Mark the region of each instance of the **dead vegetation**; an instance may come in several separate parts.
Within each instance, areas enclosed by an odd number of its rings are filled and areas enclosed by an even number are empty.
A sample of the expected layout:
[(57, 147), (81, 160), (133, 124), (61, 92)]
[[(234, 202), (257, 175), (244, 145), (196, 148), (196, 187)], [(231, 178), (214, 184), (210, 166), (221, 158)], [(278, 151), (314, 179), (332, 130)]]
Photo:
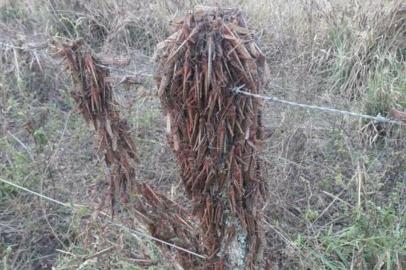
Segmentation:
[[(336, 19), (331, 23), (334, 24), (330, 34), (331, 49), (330, 54), (335, 56), (329, 59), (334, 63), (337, 59), (342, 60), (339, 74), (333, 73), (331, 89), (336, 90), (350, 100), (355, 100), (368, 96), (368, 92), (379, 92), (372, 95), (381, 95), (381, 106), (377, 106), (376, 99), (364, 109), (369, 113), (376, 113), (388, 114), (391, 106), (395, 106), (399, 103), (393, 90), (389, 90), (385, 93), (378, 89), (369, 89), (374, 87), (371, 83), (382, 73), (382, 69), (386, 69), (388, 80), (393, 71), (391, 70), (394, 65), (401, 65), (405, 58), (404, 48), (406, 43), (406, 5), (400, 1), (395, 1), (392, 6), (386, 8), (384, 4), (379, 5), (382, 10), (371, 15), (369, 10), (366, 8), (359, 7), (359, 13), (350, 15), (339, 24)], [(345, 54), (346, 59), (341, 59), (341, 53)], [(370, 106), (376, 106), (376, 109)]]

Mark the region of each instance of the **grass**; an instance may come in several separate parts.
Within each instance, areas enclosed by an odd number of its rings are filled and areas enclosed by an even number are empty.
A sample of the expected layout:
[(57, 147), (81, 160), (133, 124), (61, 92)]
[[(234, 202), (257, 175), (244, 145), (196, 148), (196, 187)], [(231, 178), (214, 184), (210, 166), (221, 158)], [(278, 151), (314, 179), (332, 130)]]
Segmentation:
[(404, 260), (405, 246), (405, 220), (404, 216), (396, 216), (399, 204), (395, 196), (395, 201), (389, 203), (391, 204), (383, 207), (375, 205), (372, 201), (367, 201), (364, 209), (354, 209), (345, 213), (352, 217), (352, 223), (335, 232), (333, 226), (327, 226), (325, 229), (318, 231), (317, 250), (314, 250), (314, 243), (300, 243), (300, 247), (310, 252), (327, 269), (395, 269), (401, 265), (401, 261)]
[[(265, 255), (273, 260), (276, 269), (406, 269), (406, 161), (404, 128), (387, 125), (372, 128), (365, 122), (330, 114), (309, 111), (267, 102), (264, 106), (264, 122), (269, 135), (262, 150), (269, 192), (266, 208), (268, 248)], [(270, 83), (265, 93), (296, 101), (333, 107), (374, 115), (381, 114), (386, 116), (392, 108), (406, 112), (406, 92), (405, 65), (406, 40), (393, 18), (405, 18), (395, 12), (402, 9), (393, 2), (373, 0), (355, 5), (353, 1), (290, 1), (221, 1), (224, 6), (240, 6), (249, 19), (249, 24), (256, 32), (271, 69)], [(92, 135), (74, 109), (69, 93), (71, 84), (60, 63), (44, 50), (25, 51), (0, 45), (0, 177), (62, 201), (89, 205), (93, 210), (101, 203), (105, 189), (104, 174), (92, 142)], [(49, 204), (0, 182), (0, 269), (162, 269), (173, 269), (154, 243), (131, 235), (108, 225), (105, 220), (94, 217), (94, 211), (80, 209), (72, 211)], [(119, 68), (151, 74), (154, 67), (144, 55), (153, 56), (154, 46), (170, 32), (169, 22), (195, 4), (216, 4), (212, 1), (84, 1), (21, 0), (0, 7), (0, 41), (20, 46), (38, 43), (56, 35), (70, 38), (83, 37), (97, 53), (114, 56), (131, 56), (130, 66)], [(184, 192), (179, 182), (179, 173), (172, 154), (165, 142), (165, 122), (154, 94), (155, 87), (148, 77), (141, 87), (117, 85), (116, 89), (123, 113), (129, 121), (140, 157), (137, 179), (151, 183), (174, 199), (184, 202)], [(131, 227), (131, 215), (122, 212), (117, 219)], [(31, 131), (24, 125), (31, 122), (35, 124)], [(113, 71), (119, 77), (122, 72)]]

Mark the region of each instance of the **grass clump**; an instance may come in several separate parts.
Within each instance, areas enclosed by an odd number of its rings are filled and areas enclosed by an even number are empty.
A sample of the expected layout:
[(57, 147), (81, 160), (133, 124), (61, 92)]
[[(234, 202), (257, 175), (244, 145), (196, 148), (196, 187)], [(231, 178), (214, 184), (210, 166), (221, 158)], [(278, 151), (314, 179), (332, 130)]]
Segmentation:
[[(352, 223), (337, 231), (334, 230), (332, 225), (320, 233), (319, 239), (318, 250), (311, 253), (318, 259), (325, 268), (333, 270), (340, 269), (402, 269), (406, 254), (406, 242), (405, 217), (397, 215), (398, 211), (391, 206), (387, 206), (381, 207), (368, 202), (367, 210), (357, 210), (352, 214), (354, 215)], [(306, 249), (311, 247), (304, 247)]]
[(342, 14), (342, 19), (330, 24), (327, 36), (330, 44), (329, 50), (331, 54), (328, 61), (327, 75), (331, 91), (352, 100), (361, 100), (363, 112), (374, 115), (388, 115), (393, 108), (404, 110), (406, 96), (405, 79), (402, 75), (406, 70), (406, 60), (405, 56), (406, 46), (406, 6), (400, 2), (387, 6), (382, 3), (380, 7), (381, 11), (373, 13), (368, 9), (360, 9), (351, 11), (345, 10)]

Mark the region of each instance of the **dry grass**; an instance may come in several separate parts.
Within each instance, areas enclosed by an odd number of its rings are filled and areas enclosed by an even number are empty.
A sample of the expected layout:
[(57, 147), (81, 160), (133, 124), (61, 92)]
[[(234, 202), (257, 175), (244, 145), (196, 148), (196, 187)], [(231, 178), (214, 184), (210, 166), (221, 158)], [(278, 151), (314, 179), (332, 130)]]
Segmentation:
[[(114, 90), (123, 116), (128, 119), (140, 160), (136, 168), (138, 181), (147, 182), (174, 201), (187, 202), (173, 155), (165, 142), (165, 124), (151, 77), (154, 67), (150, 59), (157, 43), (169, 35), (168, 23), (196, 4), (216, 4), (215, 1), (105, 1), (19, 0), (0, 7), (0, 119), (0, 176), (62, 201), (78, 203), (97, 207), (106, 184), (100, 158), (94, 152), (92, 138), (68, 94), (72, 86), (61, 65), (42, 44), (56, 36), (71, 38), (82, 37), (100, 55), (131, 58), (130, 66), (112, 68)], [(367, 123), (337, 116), (266, 103), (263, 112), (267, 137), (261, 157), (265, 165), (265, 176), (270, 192), (265, 207), (269, 251), (265, 255), (272, 260), (275, 269), (404, 269), (406, 258), (405, 129), (386, 125), (363, 128)], [(357, 1), (273, 1), (259, 0), (255, 1), (221, 1), (221, 6), (238, 6), (243, 10), (264, 52), (271, 71), (270, 82), (264, 92), (286, 99), (376, 114), (386, 114), (390, 109), (405, 110), (406, 92), (404, 78), (406, 46), (392, 21), (395, 3), (376, 0), (361, 3)], [(0, 252), (2, 269), (121, 269), (174, 269), (173, 263), (161, 255), (155, 243), (140, 238), (135, 238), (99, 219), (94, 219), (87, 210), (68, 211), (0, 183)], [(143, 78), (143, 85), (117, 84), (132, 70)], [(132, 223), (128, 213), (121, 209), (116, 218), (128, 226), (139, 226)]]

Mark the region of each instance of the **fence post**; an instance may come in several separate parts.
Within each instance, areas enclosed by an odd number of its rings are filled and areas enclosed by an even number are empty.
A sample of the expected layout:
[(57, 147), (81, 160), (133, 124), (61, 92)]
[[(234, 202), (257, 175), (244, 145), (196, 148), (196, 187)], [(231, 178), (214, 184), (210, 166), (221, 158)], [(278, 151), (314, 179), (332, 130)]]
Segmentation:
[[(106, 176), (110, 183), (110, 192), (111, 205), (114, 213), (114, 206), (119, 196), (121, 203), (136, 217), (133, 221), (147, 228), (152, 236), (157, 239), (163, 255), (175, 265), (179, 265), (186, 269), (195, 269), (203, 260), (205, 256), (198, 254), (200, 246), (197, 235), (198, 230), (186, 211), (180, 206), (163, 195), (155, 191), (150, 185), (136, 181), (135, 176), (137, 159), (135, 150), (135, 146), (130, 133), (130, 129), (125, 119), (121, 118), (118, 107), (113, 95), (113, 89), (108, 79), (109, 72), (92, 53), (90, 48), (80, 42), (74, 42), (67, 44), (57, 44), (58, 54), (63, 57), (72, 77), (74, 86), (71, 93), (82, 116), (95, 131), (95, 139), (98, 151), (104, 158)], [(128, 196), (127, 188), (132, 190), (135, 196)]]
[(155, 76), (161, 101), (167, 120), (168, 141), (176, 156), (181, 169), (181, 175), (185, 189), (191, 200), (194, 214), (200, 221), (202, 231), (200, 236), (206, 254), (210, 257), (205, 266), (209, 269), (257, 269), (261, 268), (264, 239), (262, 224), (262, 207), (264, 187), (258, 155), (258, 150), (262, 137), (262, 130), (260, 106), (258, 100), (252, 97), (237, 94), (233, 89), (240, 88), (256, 95), (262, 87), (267, 70), (265, 59), (245, 21), (239, 10), (199, 6), (177, 23), (175, 32), (157, 46), (157, 58), (158, 68)]

